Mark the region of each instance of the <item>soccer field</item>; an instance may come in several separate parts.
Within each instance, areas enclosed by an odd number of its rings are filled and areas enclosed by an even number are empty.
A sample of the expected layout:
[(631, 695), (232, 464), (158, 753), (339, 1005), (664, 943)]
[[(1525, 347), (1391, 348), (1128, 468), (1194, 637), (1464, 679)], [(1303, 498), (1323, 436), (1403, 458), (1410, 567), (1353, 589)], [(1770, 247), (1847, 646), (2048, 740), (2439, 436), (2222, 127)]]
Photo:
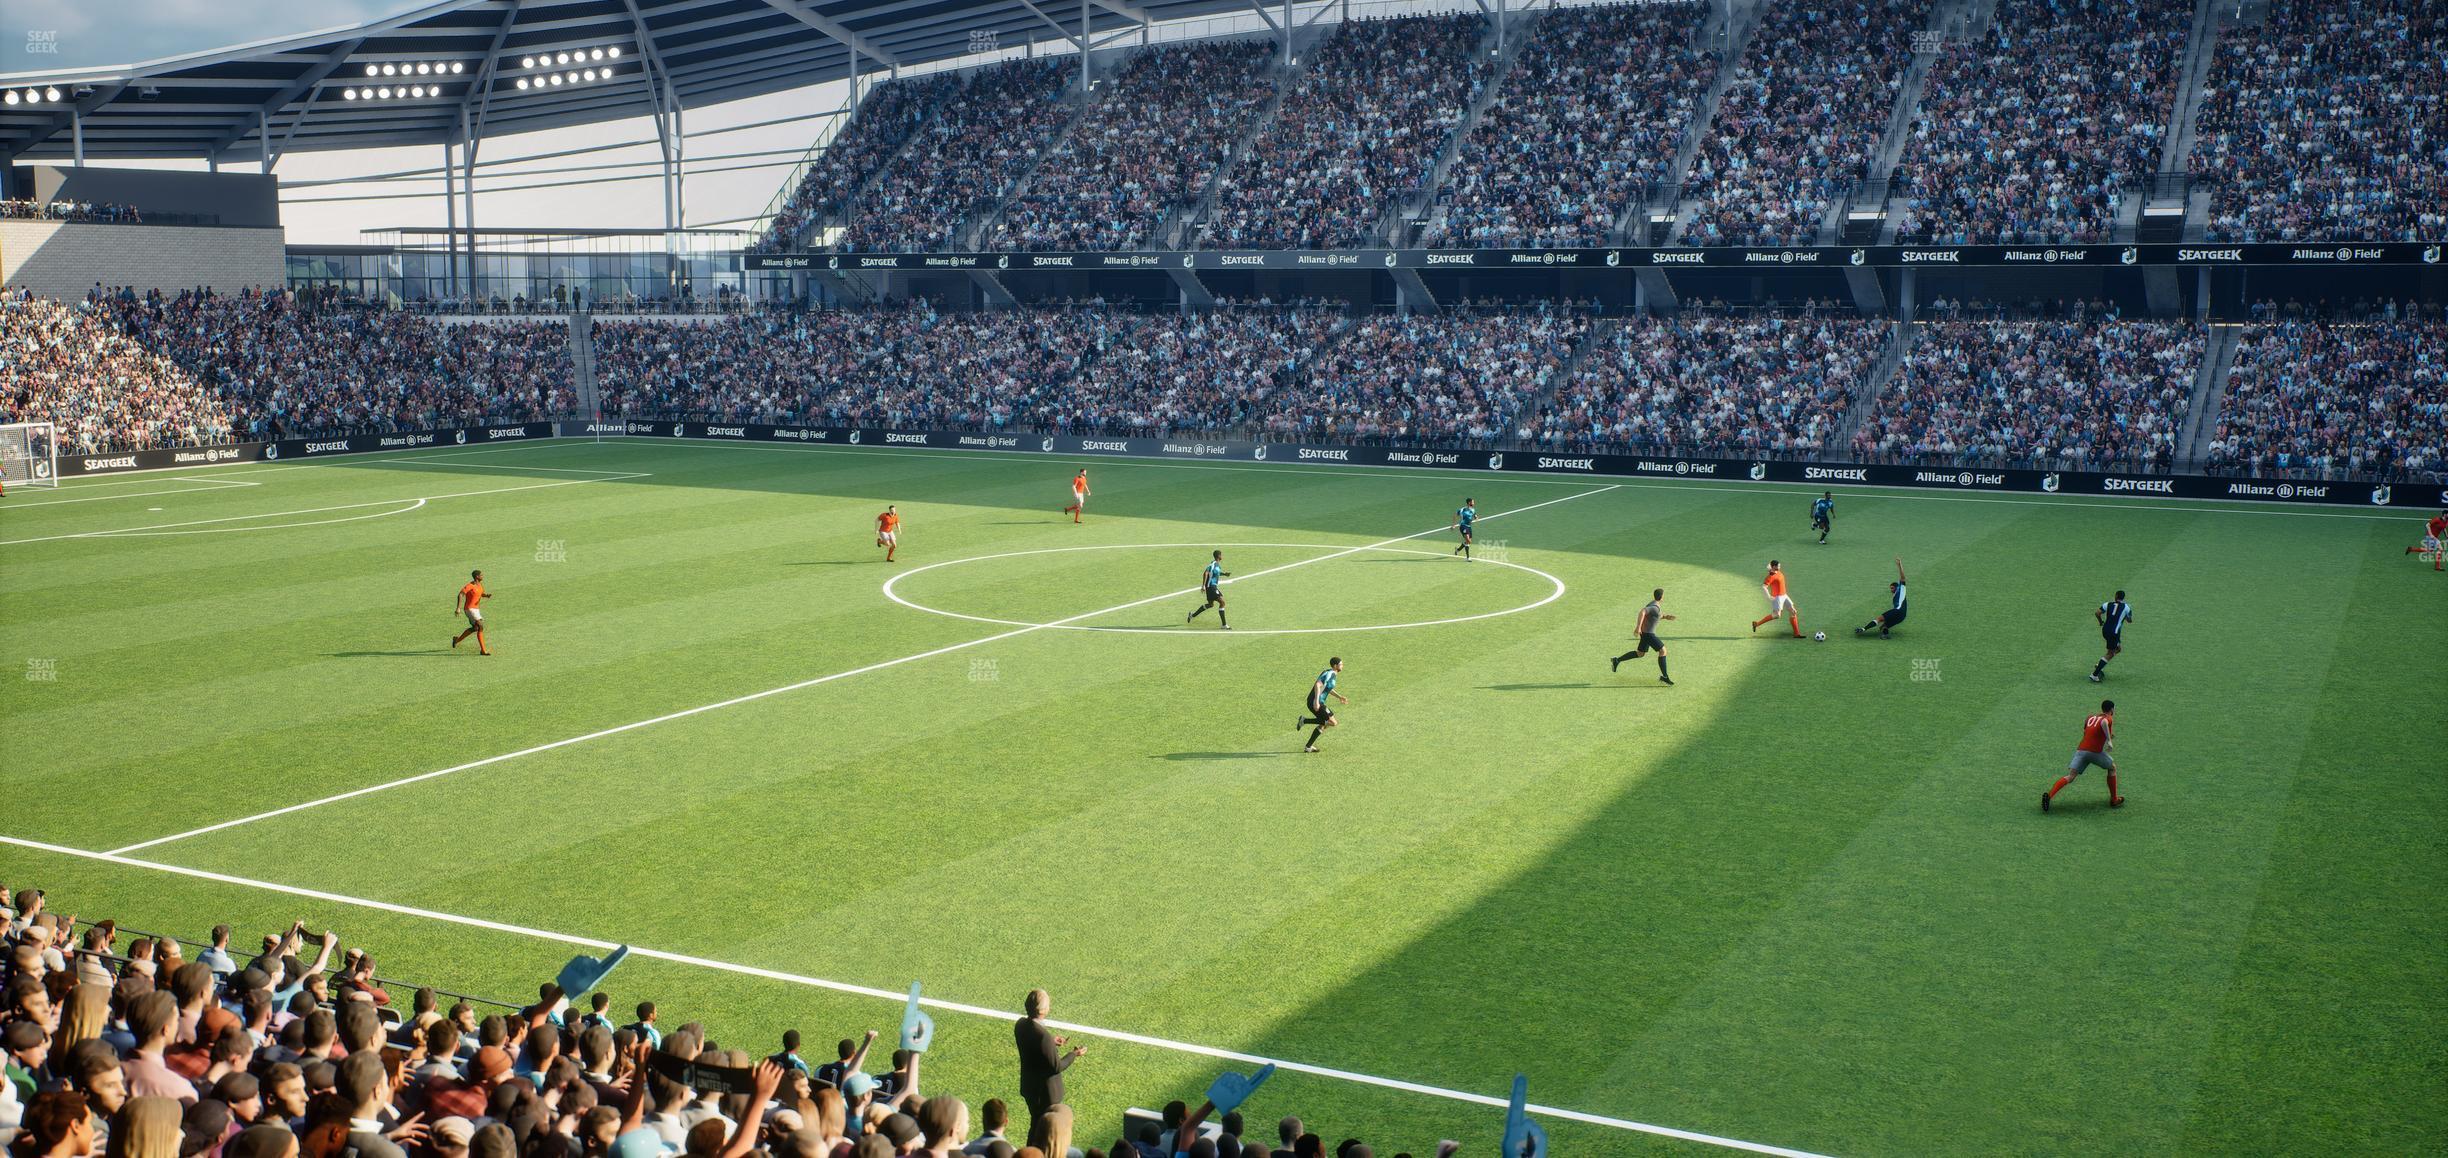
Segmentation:
[[(1227, 1050), (1293, 1061), (1246, 1108), (1425, 1155), (1445, 1136), (1492, 1154), (1504, 1112), (1449, 1093), (1502, 1097), (1519, 1070), (1560, 1155), (1711, 1151), (1601, 1118), (1828, 1154), (2437, 1153), (2448, 1124), (2448, 790), (2441, 768), (2448, 578), (2404, 555), (2417, 523), (2372, 511), (1843, 491), (1824, 547), (1795, 487), (1095, 460), (1086, 521), (1060, 514), (1075, 461), (1046, 456), (608, 440), (123, 476), (0, 498), (0, 626), (8, 667), (0, 884), (50, 889), (53, 907), (191, 937), (227, 920), (246, 938), (299, 916), (377, 954), (382, 974), (517, 1001), (590, 940), (645, 947), (606, 984), (620, 1009), (643, 996), (754, 1053), (794, 1025), (820, 1054), (837, 1037), (897, 1023), (897, 1003), (813, 979), (1011, 1010), (1043, 984), (1061, 1020), (1164, 1041), (1095, 1036), (1069, 1082), (1085, 1145), (1111, 1142), (1123, 1106), (1199, 1096)], [(945, 1009), (926, 1084), (977, 1101), (1015, 1089), (1007, 1024)], [(2122, 809), (2095, 771), (2038, 810), (2101, 696), (2117, 699)], [(1290, 722), (1317, 671), (1339, 654), (1351, 704), (1312, 756)], [(1608, 672), (1651, 588), (1664, 587), (1673, 688), (1644, 659)], [(1783, 559), (1811, 641), (1750, 628), (1768, 559)], [(454, 592), (482, 567), (494, 656), (451, 648)], [(2123, 587), (2137, 610), (2124, 653), (2094, 686), (2095, 607)], [(1184, 622), (1210, 549), (1225, 550), (1233, 631)], [(1851, 634), (1884, 604), (1897, 555), (1912, 578), (1912, 618), (1886, 641)], [(1452, 559), (1451, 511), (1477, 498), (1481, 563)], [(905, 518), (897, 563), (873, 546), (873, 517), (890, 501)]]

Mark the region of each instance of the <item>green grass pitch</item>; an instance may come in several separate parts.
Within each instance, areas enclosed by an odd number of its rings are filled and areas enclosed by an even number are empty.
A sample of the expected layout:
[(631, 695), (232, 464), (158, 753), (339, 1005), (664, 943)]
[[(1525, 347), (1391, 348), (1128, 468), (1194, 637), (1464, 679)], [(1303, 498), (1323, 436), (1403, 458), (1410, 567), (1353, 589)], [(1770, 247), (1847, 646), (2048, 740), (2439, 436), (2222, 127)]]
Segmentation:
[[(2448, 1127), (2448, 793), (2441, 757), (2448, 579), (2402, 554), (2416, 523), (2371, 512), (1846, 491), (1822, 548), (1796, 488), (1095, 460), (1087, 522), (1060, 515), (1073, 462), (1061, 458), (611, 440), (84, 480), (0, 498), (0, 639), (7, 736), (2, 836), (100, 852), (844, 672), (840, 678), (130, 852), (134, 858), (714, 959), (1008, 1009), (1043, 984), (1062, 1019), (1500, 1097), (1518, 1069), (1539, 1104), (1834, 1154), (2437, 1153)], [(376, 952), (382, 973), (515, 1000), (569, 956), (567, 944), (17, 845), (0, 845), (0, 883), (49, 888), (56, 907), (195, 937), (219, 919), (252, 933), (302, 916)], [(666, 961), (636, 960), (608, 984), (620, 1008), (644, 995), (752, 1051), (796, 1025), (813, 1046), (898, 1018), (890, 1002)], [(1423, 1154), (1448, 1136), (1490, 1153), (1503, 1111), (1339, 1078), (1283, 1073), (1246, 1107)], [(1070, 1081), (1087, 1145), (1109, 1143), (1122, 1107), (1198, 1096), (1217, 1060), (1096, 1038)], [(928, 1085), (977, 1099), (1012, 1092), (1008, 1026), (946, 1012)], [(2037, 810), (2100, 696), (2117, 698), (2126, 808), (2111, 812), (2096, 772)], [(1289, 723), (1312, 676), (1339, 653), (1352, 705), (1313, 757)], [(486, 570), (495, 657), (450, 650), (452, 596), (471, 566)], [(1813, 643), (1748, 630), (1769, 558), (1783, 558)], [(1665, 587), (1674, 688), (1646, 660), (1607, 671), (1655, 586)], [(1181, 625), (1209, 547), (1226, 549), (1234, 632)], [(1612, 1127), (1552, 1120), (1561, 1155), (1701, 1149)], [(2095, 687), (2093, 608), (2122, 586), (2138, 609), (2126, 652)], [(1911, 571), (1914, 615), (1891, 641), (1850, 635), (1883, 601), (1894, 555)], [(1473, 495), (1487, 564), (1452, 560), (1445, 522)], [(872, 517), (889, 501), (906, 516), (898, 564), (872, 546)]]

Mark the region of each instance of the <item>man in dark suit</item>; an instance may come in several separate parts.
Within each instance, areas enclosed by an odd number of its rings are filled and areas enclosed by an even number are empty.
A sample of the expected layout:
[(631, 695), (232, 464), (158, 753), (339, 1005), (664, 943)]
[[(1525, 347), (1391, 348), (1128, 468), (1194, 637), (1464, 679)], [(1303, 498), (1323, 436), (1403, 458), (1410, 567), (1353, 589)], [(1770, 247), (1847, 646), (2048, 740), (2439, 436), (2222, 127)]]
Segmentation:
[(1064, 1053), (1065, 1037), (1054, 1035), (1042, 1022), (1050, 1015), (1050, 996), (1044, 989), (1034, 989), (1028, 994), (1024, 1003), (1024, 1016), (1015, 1022), (1015, 1039), (1020, 1064), (1020, 1093), (1033, 1121), (1046, 1113), (1051, 1106), (1064, 1101), (1063, 1071), (1085, 1053), (1085, 1046), (1073, 1047)]
[[(422, 1142), (425, 1127), (412, 1122), (404, 1129), (393, 1130), (384, 1120), (390, 1104), (390, 1080), (377, 1051), (360, 1051), (349, 1054), (338, 1067), (336, 1091), (352, 1105), (347, 1149), (359, 1158), (406, 1158), (406, 1151), (397, 1141)], [(387, 1137), (386, 1131), (401, 1138)]]

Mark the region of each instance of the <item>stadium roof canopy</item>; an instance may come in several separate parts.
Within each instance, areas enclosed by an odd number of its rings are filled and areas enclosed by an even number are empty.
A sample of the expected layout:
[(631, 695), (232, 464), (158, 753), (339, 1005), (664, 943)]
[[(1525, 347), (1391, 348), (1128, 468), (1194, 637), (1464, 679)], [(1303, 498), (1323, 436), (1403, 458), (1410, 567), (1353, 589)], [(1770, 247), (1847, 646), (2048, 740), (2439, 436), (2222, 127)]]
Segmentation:
[[(1000, 49), (1077, 37), (1084, 17), (1097, 47), (1154, 23), (1256, 7), (1248, 0), (587, 0), (439, 0), (380, 21), (118, 67), (0, 74), (0, 131), (0, 161), (68, 161), (83, 157), (208, 159), (253, 163), (291, 151), (423, 145), (660, 114), (667, 100), (684, 109), (844, 79), (855, 62), (861, 74), (925, 65), (971, 54), (973, 34), (993, 32)], [(548, 83), (590, 67), (611, 69), (604, 80)], [(349, 92), (388, 86), (390, 97)], [(525, 63), (551, 54), (550, 66)]]

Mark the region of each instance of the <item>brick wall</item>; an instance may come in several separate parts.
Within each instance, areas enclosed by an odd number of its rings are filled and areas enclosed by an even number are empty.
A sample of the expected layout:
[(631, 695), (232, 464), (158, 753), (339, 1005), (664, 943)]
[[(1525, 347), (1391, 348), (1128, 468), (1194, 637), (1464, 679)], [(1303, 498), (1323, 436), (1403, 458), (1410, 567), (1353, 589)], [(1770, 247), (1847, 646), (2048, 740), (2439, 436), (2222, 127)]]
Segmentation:
[(285, 284), (285, 237), (280, 228), (232, 228), (91, 224), (28, 220), (0, 220), (0, 287), (29, 289), (40, 297), (79, 299), (95, 284), (173, 291), (200, 285), (226, 292), (249, 287), (278, 287)]

